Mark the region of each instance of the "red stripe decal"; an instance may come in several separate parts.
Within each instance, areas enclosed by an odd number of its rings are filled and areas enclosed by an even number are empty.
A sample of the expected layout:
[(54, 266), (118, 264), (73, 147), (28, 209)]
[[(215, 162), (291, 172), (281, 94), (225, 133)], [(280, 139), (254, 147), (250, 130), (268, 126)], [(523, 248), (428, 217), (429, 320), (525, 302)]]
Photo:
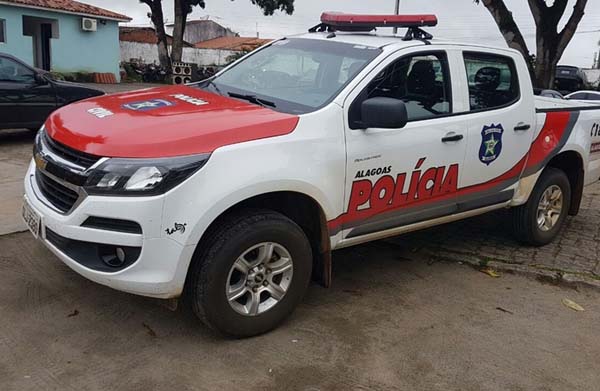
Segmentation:
[[(545, 124), (539, 135), (533, 143), (529, 152), (518, 163), (505, 173), (487, 182), (452, 191), (448, 188), (439, 192), (428, 191), (427, 186), (419, 186), (420, 179), (425, 178), (427, 172), (415, 171), (412, 176), (416, 178), (417, 184), (409, 187), (420, 189), (415, 193), (410, 193), (408, 197), (403, 198), (401, 202), (397, 202), (398, 193), (403, 192), (407, 174), (400, 174), (397, 179), (394, 194), (384, 198), (389, 202), (382, 206), (380, 202), (375, 202), (380, 207), (373, 207), (372, 188), (381, 191), (378, 185), (380, 181), (387, 181), (389, 176), (382, 177), (374, 184), (369, 180), (363, 180), (354, 182), (350, 199), (349, 211), (328, 222), (329, 230), (335, 233), (341, 229), (359, 225), (366, 220), (405, 209), (425, 205), (432, 205), (456, 197), (470, 195), (483, 192), (503, 183), (518, 180), (526, 168), (531, 169), (543, 163), (545, 159), (557, 153), (571, 117), (571, 112), (553, 112), (547, 114)], [(371, 207), (359, 210), (358, 206), (366, 204), (366, 200), (370, 200)], [(378, 192), (375, 201), (381, 200)], [(433, 168), (439, 170), (445, 170), (445, 167)], [(452, 173), (450, 168), (445, 176)]]
[(553, 112), (547, 114), (544, 127), (535, 141), (534, 141), (530, 150), (529, 157), (527, 164), (527, 168), (532, 168), (542, 163), (547, 157), (551, 156), (557, 152), (556, 150), (564, 136), (569, 122), (573, 113), (569, 112)]

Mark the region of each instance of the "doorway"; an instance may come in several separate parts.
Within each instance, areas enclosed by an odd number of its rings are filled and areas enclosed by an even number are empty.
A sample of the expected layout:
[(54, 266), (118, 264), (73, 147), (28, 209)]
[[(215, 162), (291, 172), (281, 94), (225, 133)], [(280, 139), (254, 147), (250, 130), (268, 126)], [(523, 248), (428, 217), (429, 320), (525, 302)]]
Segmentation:
[(51, 71), (51, 53), (50, 40), (52, 37), (52, 25), (47, 23), (42, 23), (40, 26), (40, 41), (39, 41), (41, 56), (41, 68), (47, 71)]
[(49, 71), (52, 69), (52, 52), (51, 39), (59, 39), (58, 26), (58, 20), (28, 16), (23, 16), (23, 35), (32, 37), (33, 65), (38, 68)]

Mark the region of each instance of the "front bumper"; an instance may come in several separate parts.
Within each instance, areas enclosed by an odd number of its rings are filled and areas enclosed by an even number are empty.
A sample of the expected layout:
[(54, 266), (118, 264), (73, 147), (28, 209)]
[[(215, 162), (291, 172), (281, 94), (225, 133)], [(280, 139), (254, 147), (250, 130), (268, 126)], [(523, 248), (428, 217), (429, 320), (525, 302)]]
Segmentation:
[[(36, 166), (33, 160), (25, 178), (25, 200), (42, 218), (40, 240), (59, 258), (74, 271), (95, 282), (119, 290), (140, 295), (158, 298), (174, 298), (180, 296), (183, 290), (188, 267), (196, 246), (185, 246), (165, 236), (162, 230), (162, 214), (166, 196), (140, 198), (136, 197), (85, 197), (69, 214), (62, 214), (52, 206), (40, 191), (36, 178)], [(98, 270), (87, 262), (82, 262), (81, 253), (79, 257), (73, 255), (72, 248), (63, 245), (64, 241), (96, 245), (139, 249), (139, 255), (126, 267), (114, 272)], [(82, 226), (89, 217), (124, 220), (137, 223), (141, 228), (141, 233), (132, 233)], [(63, 240), (55, 240), (58, 236)]]

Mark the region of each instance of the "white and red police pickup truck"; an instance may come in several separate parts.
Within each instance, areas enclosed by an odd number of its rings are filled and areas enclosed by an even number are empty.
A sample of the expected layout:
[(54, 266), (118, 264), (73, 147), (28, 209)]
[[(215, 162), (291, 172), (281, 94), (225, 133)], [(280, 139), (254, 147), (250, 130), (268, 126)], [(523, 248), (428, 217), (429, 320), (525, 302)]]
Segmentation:
[[(420, 27), (436, 25), (435, 16), (366, 16), (325, 13), (320, 24), (304, 35), (278, 40), (245, 57), (212, 78), (195, 85), (167, 87), (94, 98), (58, 110), (47, 121), (36, 139), (35, 154), (25, 180), (26, 195), (23, 215), (34, 235), (68, 266), (89, 279), (122, 291), (158, 298), (178, 298), (185, 292), (195, 312), (205, 323), (229, 336), (257, 335), (275, 327), (299, 304), (313, 274), (327, 286), (331, 278), (331, 251), (504, 208), (513, 208), (516, 238), (529, 245), (543, 245), (555, 239), (568, 215), (578, 214), (584, 186), (600, 179), (600, 110), (575, 103), (535, 97), (526, 64), (517, 51), (436, 41)], [(405, 37), (375, 34), (371, 30), (380, 27), (408, 27)]]

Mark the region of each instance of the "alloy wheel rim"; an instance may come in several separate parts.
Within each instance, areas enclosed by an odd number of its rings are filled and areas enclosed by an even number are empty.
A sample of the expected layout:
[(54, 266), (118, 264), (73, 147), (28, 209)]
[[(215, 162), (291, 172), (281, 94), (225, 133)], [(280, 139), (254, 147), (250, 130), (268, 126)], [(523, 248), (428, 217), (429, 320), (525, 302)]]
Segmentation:
[(229, 273), (226, 285), (226, 296), (230, 305), (237, 313), (247, 316), (257, 316), (269, 311), (283, 299), (290, 287), (293, 275), (293, 260), (288, 250), (282, 245), (271, 242), (264, 242), (256, 245), (246, 250), (236, 259)]
[(537, 210), (537, 221), (538, 227), (542, 232), (547, 232), (553, 229), (558, 222), (561, 216), (563, 208), (563, 193), (559, 186), (555, 185), (552, 185), (545, 190), (540, 199)]

